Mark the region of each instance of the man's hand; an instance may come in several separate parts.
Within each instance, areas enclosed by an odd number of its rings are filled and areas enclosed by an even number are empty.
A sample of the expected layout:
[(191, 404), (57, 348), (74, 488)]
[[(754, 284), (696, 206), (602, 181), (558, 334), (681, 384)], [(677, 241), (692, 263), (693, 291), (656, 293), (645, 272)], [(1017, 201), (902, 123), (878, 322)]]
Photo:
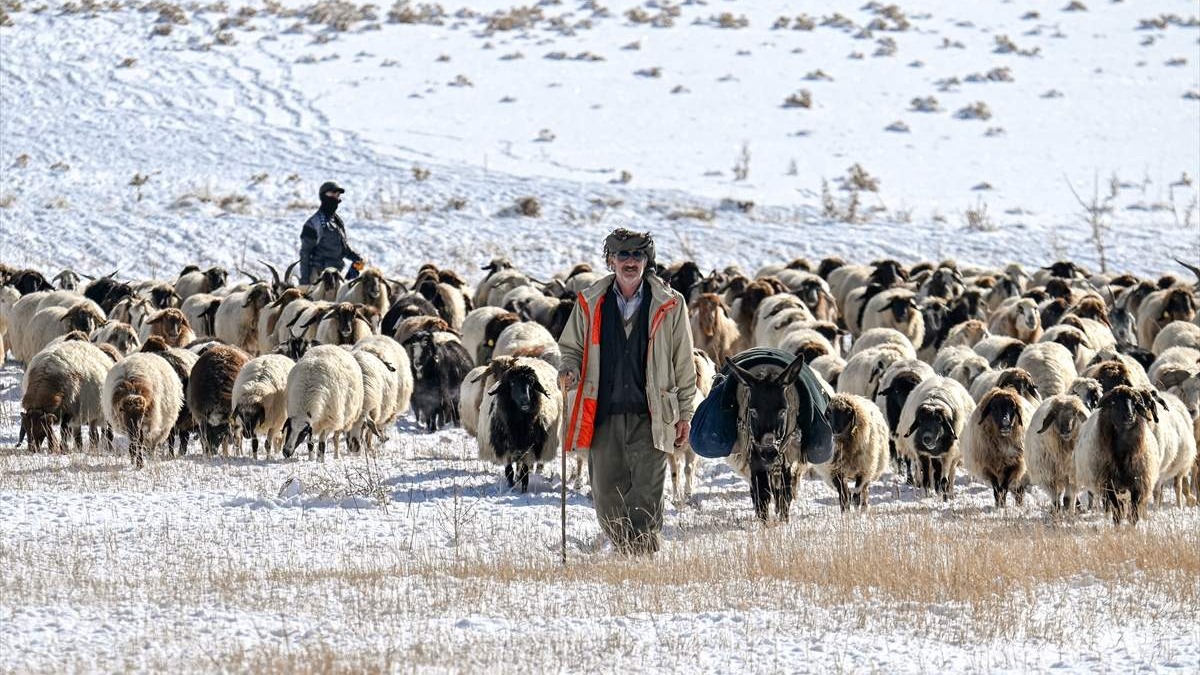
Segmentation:
[(365, 267), (365, 262), (361, 260), (353, 262), (351, 266), (353, 269), (361, 272)]
[(564, 371), (559, 374), (559, 386), (561, 391), (565, 392), (575, 388), (578, 381), (578, 375), (572, 371)]
[(682, 420), (676, 423), (676, 434), (674, 443), (675, 447), (682, 447), (688, 440), (690, 429), (690, 422)]

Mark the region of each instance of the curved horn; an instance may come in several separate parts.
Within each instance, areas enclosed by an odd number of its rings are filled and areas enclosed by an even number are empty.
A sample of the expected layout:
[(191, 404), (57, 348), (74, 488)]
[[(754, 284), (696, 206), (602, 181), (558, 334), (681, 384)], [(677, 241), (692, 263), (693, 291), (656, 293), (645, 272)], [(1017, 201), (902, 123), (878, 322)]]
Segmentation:
[(1200, 280), (1200, 267), (1195, 266), (1184, 262), (1176, 258), (1175, 261), (1189, 270)]
[(259, 262), (268, 268), (271, 273), (273, 277), (273, 281), (276, 286), (281, 285), (281, 281), (280, 276), (277, 269), (270, 263), (265, 261), (260, 260)]
[(252, 274), (247, 271), (243, 270), (238, 266), (237, 271), (242, 274), (249, 278), (254, 284), (261, 283), (261, 279)]
[(290, 284), (289, 278), (290, 279), (296, 266), (301, 262), (298, 260), (293, 262), (286, 268), (284, 273), (283, 278), (284, 283)]

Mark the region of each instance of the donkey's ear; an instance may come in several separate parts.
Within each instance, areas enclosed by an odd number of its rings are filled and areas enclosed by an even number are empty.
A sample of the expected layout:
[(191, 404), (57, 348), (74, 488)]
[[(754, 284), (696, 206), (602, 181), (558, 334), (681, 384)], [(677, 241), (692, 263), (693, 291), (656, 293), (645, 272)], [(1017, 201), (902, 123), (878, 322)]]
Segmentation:
[(738, 381), (745, 385), (749, 386), (753, 382), (757, 381), (757, 379), (754, 375), (731, 359), (727, 359), (726, 363)]
[(803, 368), (806, 360), (802, 347), (795, 353), (793, 361), (777, 376), (777, 383), (785, 386), (794, 383), (797, 379)]

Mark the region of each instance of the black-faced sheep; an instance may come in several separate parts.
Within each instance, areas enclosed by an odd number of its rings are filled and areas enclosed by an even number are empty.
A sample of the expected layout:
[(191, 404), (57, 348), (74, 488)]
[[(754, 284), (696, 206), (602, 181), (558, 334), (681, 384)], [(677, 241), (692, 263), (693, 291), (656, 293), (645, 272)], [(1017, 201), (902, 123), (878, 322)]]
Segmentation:
[(288, 418), (284, 425), (283, 457), (290, 458), (300, 443), (307, 443), (309, 455), (312, 455), (314, 441), (317, 441), (318, 459), (324, 461), (327, 440), (333, 438), (335, 458), (339, 455), (339, 435), (349, 432), (361, 415), (363, 396), (361, 368), (351, 352), (340, 346), (320, 345), (309, 349), (288, 374), (287, 395)]
[(955, 472), (962, 459), (962, 454), (959, 441), (964, 428), (975, 409), (975, 403), (965, 388), (958, 381), (936, 375), (925, 380), (912, 391), (900, 415), (900, 427), (903, 431), (897, 442), (898, 454), (911, 460), (920, 470), (914, 477), (918, 485), (924, 488), (927, 494), (931, 489), (942, 495), (943, 501), (952, 498)]
[(496, 384), (486, 391), (482, 403), (477, 435), (480, 458), (503, 465), (506, 479), (510, 487), (520, 484), (522, 493), (528, 491), (530, 469), (556, 457), (560, 443), (560, 426), (563, 409), (563, 397), (556, 384), (558, 369), (539, 359), (518, 357), (497, 376)]
[(463, 380), (472, 367), (471, 360), (462, 344), (452, 337), (439, 339), (434, 332), (422, 331), (408, 338), (403, 345), (409, 352), (414, 378), (412, 405), (418, 423), (423, 423), (430, 434), (445, 425), (458, 423), (459, 398)]
[(864, 332), (874, 328), (891, 328), (904, 335), (915, 349), (923, 345), (925, 333), (924, 317), (916, 301), (916, 294), (905, 288), (893, 288), (878, 293), (867, 303), (861, 323), (861, 328)]
[(1151, 293), (1142, 303), (1137, 312), (1138, 343), (1146, 348), (1152, 346), (1160, 331), (1173, 321), (1192, 322), (1196, 317), (1196, 301), (1190, 289), (1176, 287)]
[(127, 436), (129, 440), (129, 453), (133, 467), (143, 468), (146, 455), (155, 453), (157, 448), (167, 440), (183, 407), (183, 391), (175, 372), (165, 360), (155, 355), (138, 352), (128, 356), (113, 366), (106, 377), (103, 390), (102, 402), (105, 418), (114, 430)]
[(1161, 459), (1158, 443), (1151, 426), (1157, 423), (1156, 404), (1150, 391), (1121, 385), (1109, 390), (1100, 401), (1098, 409), (1084, 424), (1079, 434), (1074, 456), (1076, 482), (1080, 488), (1102, 497), (1117, 526), (1126, 518), (1135, 525), (1145, 513), (1146, 505), (1158, 481)]
[(260, 445), (259, 438), (264, 437), (266, 457), (270, 457), (273, 448), (282, 446), (282, 429), (287, 417), (287, 378), (294, 364), (293, 360), (283, 355), (269, 354), (247, 361), (239, 372), (233, 386), (231, 401), (233, 416), (238, 422), (243, 438), (250, 440), (253, 458), (257, 459)]
[(505, 328), (521, 320), (518, 316), (499, 307), (483, 306), (471, 311), (464, 320), (462, 327), (462, 342), (464, 347), (472, 357), (473, 361), (476, 365), (486, 365), (491, 360), (496, 340)]
[(185, 301), (192, 296), (201, 293), (210, 294), (224, 286), (228, 278), (228, 272), (224, 267), (214, 266), (201, 272), (198, 267), (190, 266), (180, 273), (174, 285), (176, 293)]
[(1036, 407), (1012, 389), (996, 387), (982, 397), (963, 431), (961, 442), (965, 468), (969, 473), (992, 487), (996, 507), (1005, 508), (1008, 494), (1012, 493), (1018, 506), (1022, 505), (1026, 486), (1024, 450), (1025, 429)]
[(868, 399), (851, 394), (838, 394), (831, 399), (827, 409), (827, 417), (833, 433), (833, 454), (830, 462), (815, 465), (815, 469), (837, 491), (840, 509), (844, 512), (850, 508), (851, 502), (865, 510), (869, 505), (869, 485), (880, 478), (888, 465), (889, 431), (882, 412)]
[(236, 346), (249, 354), (258, 354), (258, 321), (260, 312), (273, 301), (269, 284), (264, 283), (256, 283), (247, 290), (232, 292), (221, 301), (214, 319), (214, 336), (227, 344)]

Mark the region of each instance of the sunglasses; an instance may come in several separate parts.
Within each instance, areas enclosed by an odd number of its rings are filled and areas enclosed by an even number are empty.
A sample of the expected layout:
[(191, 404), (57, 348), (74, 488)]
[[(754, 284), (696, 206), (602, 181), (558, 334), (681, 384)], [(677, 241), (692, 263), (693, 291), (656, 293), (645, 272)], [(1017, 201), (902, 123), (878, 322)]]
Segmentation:
[(618, 261), (625, 262), (631, 259), (638, 261), (644, 261), (646, 258), (646, 253), (642, 250), (636, 250), (632, 251), (620, 251), (615, 254)]

